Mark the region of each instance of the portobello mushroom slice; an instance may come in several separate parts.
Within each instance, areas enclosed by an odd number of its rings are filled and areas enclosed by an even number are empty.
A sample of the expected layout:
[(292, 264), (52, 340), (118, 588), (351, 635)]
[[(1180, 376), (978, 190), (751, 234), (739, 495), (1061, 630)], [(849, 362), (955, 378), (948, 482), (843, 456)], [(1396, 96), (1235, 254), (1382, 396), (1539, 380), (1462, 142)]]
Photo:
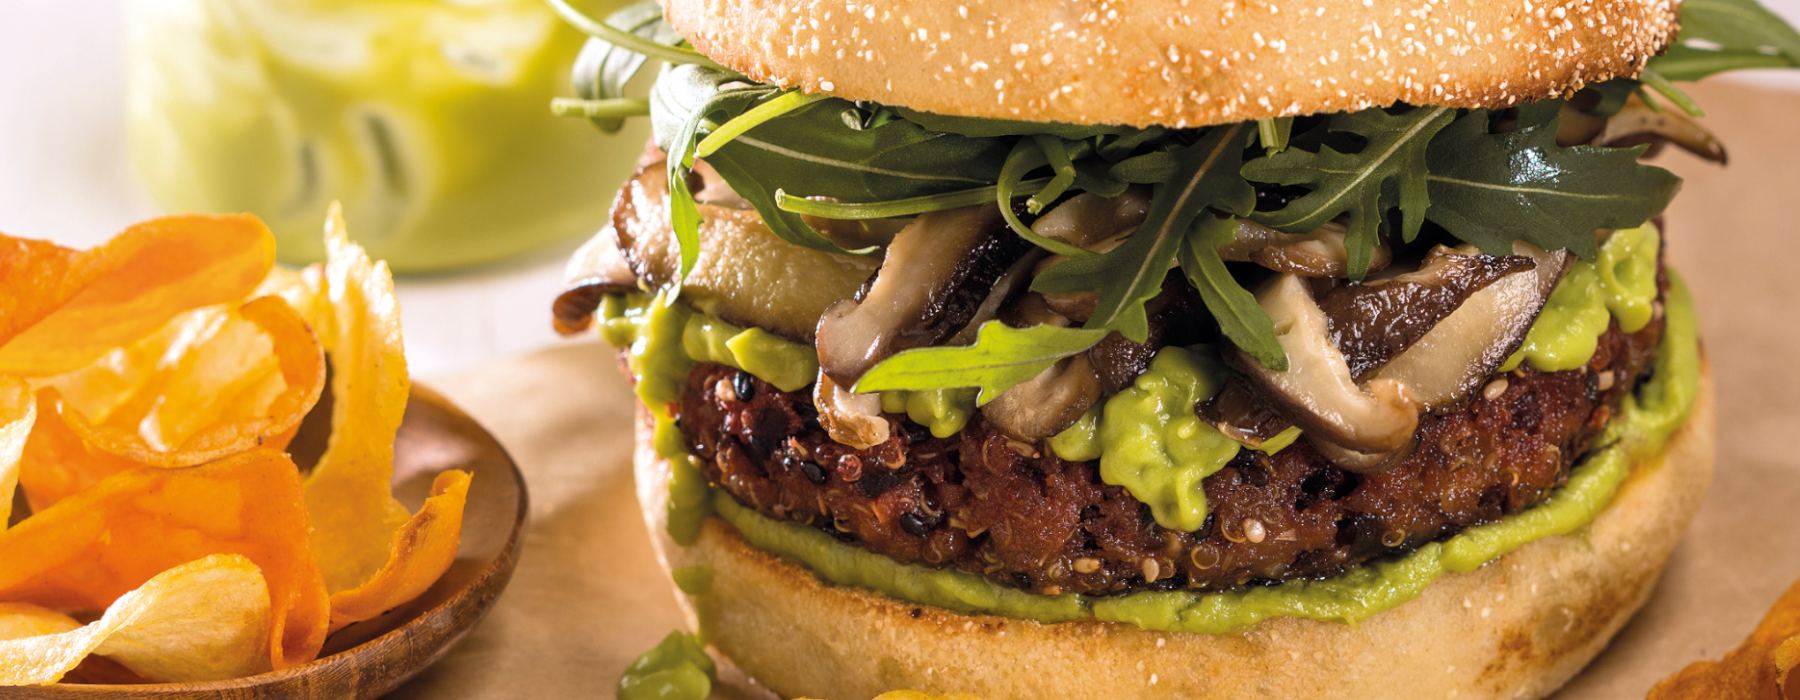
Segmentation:
[[(1565, 249), (1547, 253), (1525, 242), (1515, 242), (1514, 253), (1533, 260), (1533, 268), (1511, 273), (1479, 290), (1398, 355), (1370, 375), (1372, 381), (1394, 380), (1406, 386), (1411, 397), (1425, 410), (1444, 410), (1459, 404), (1509, 357), (1521, 344), (1567, 268), (1571, 256)], [(1461, 250), (1473, 253), (1472, 247)]]
[[(864, 294), (832, 304), (817, 320), (816, 334), (821, 370), (841, 386), (851, 387), (869, 368), (900, 351), (940, 344), (965, 328), (981, 309), (997, 281), (1033, 246), (1009, 232), (997, 206), (989, 204), (922, 214), (898, 234), (888, 248), (885, 261)], [(791, 286), (807, 286), (812, 282), (802, 274), (779, 282)]]
[(564, 288), (553, 304), (553, 324), (558, 333), (569, 336), (592, 327), (594, 314), (605, 295), (638, 290), (638, 278), (621, 253), (614, 227), (609, 224), (577, 251), (566, 266)]
[(1319, 297), (1317, 302), (1324, 313), (1332, 342), (1345, 356), (1351, 374), (1360, 381), (1393, 359), (1459, 308), (1471, 296), (1507, 275), (1532, 269), (1535, 262), (1524, 256), (1463, 255), (1439, 245), (1428, 254), (1417, 270), (1359, 283), (1350, 281), (1334, 287)]
[[(699, 208), (703, 222), (699, 229), (699, 260), (684, 282), (682, 298), (734, 325), (758, 327), (797, 342), (812, 344), (817, 320), (831, 304), (851, 297), (880, 265), (878, 257), (831, 254), (788, 243), (772, 233), (754, 210), (719, 204), (700, 203)], [(652, 160), (623, 187), (614, 205), (613, 223), (621, 253), (635, 275), (652, 288), (669, 284), (679, 268), (679, 253), (668, 218), (669, 198), (662, 160)], [(711, 179), (702, 190), (722, 197)]]
[(1061, 360), (1026, 382), (1013, 386), (982, 407), (983, 416), (992, 424), (1010, 437), (1021, 441), (1032, 442), (1055, 435), (1070, 427), (1099, 399), (1101, 392), (1100, 380), (1087, 354), (1079, 354)]
[[(1670, 142), (1699, 157), (1722, 165), (1727, 163), (1728, 155), (1721, 142), (1706, 129), (1676, 110), (1666, 109), (1660, 112), (1653, 110), (1634, 94), (1619, 112), (1606, 119), (1605, 125), (1592, 139), (1591, 143), (1596, 146), (1621, 147), (1649, 143)], [(1652, 151), (1659, 147), (1653, 144)]]
[[(1312, 232), (1301, 234), (1287, 234), (1247, 219), (1238, 219), (1235, 240), (1217, 249), (1224, 260), (1254, 263), (1275, 271), (1307, 277), (1343, 278), (1348, 276), (1346, 239), (1347, 229), (1339, 222), (1328, 222)], [(1372, 274), (1386, 267), (1392, 260), (1390, 247), (1383, 240), (1372, 252), (1368, 272)]]
[(1231, 344), (1226, 344), (1225, 359), (1290, 421), (1301, 427), (1310, 441), (1340, 446), (1351, 452), (1376, 456), (1380, 458), (1339, 464), (1349, 470), (1366, 472), (1380, 465), (1386, 456), (1408, 447), (1415, 432), (1420, 411), (1400, 381), (1380, 378), (1361, 385), (1353, 378), (1344, 357), (1332, 341), (1325, 314), (1313, 298), (1304, 277), (1284, 273), (1266, 282), (1256, 295), (1259, 303), (1273, 320), (1277, 338), (1289, 358), (1289, 369), (1276, 373)]
[(867, 449), (886, 442), (891, 436), (891, 426), (881, 412), (880, 393), (856, 394), (835, 382), (822, 371), (814, 384), (813, 397), (821, 425), (835, 442), (857, 449)]

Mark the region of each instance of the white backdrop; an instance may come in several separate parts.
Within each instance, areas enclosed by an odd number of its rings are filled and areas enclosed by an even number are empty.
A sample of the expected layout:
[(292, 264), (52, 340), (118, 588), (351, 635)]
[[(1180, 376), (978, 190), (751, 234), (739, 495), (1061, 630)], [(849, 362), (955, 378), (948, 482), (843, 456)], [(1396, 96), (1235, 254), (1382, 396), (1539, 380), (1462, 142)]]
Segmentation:
[[(97, 244), (130, 223), (159, 213), (132, 180), (124, 152), (122, 118), (122, 0), (5, 0), (0, 3), (0, 230), (15, 236), (53, 239), (79, 248)], [(547, 323), (549, 304), (557, 290), (564, 251), (550, 251), (531, 259), (456, 275), (401, 280), (399, 287), (410, 361), (416, 374), (427, 375), (459, 369), (559, 342)], [(1740, 73), (1726, 78), (1800, 91), (1800, 71)], [(1800, 25), (1800, 0), (1763, 0), (1772, 9)]]

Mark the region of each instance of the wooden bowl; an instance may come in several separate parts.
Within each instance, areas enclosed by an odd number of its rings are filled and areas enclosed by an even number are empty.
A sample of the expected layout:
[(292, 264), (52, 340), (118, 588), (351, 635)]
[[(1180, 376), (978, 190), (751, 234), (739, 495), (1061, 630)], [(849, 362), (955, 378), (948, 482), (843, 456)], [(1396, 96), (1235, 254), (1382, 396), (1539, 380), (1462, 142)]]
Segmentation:
[[(123, 685), (64, 683), (54, 685), (0, 688), (0, 694), (11, 700), (238, 699), (291, 698), (302, 700), (366, 699), (389, 692), (433, 663), (482, 620), (512, 576), (527, 517), (528, 497), (522, 474), (498, 442), (477, 423), (437, 393), (415, 383), (396, 442), (395, 497), (415, 511), (427, 497), (434, 475), (449, 468), (473, 472), (457, 559), (441, 579), (418, 598), (379, 617), (344, 628), (327, 639), (320, 658), (311, 663), (246, 678), (214, 682)], [(316, 426), (313, 417), (330, 415), (329, 399), (322, 399), (290, 449), (303, 466), (316, 462), (327, 426)]]

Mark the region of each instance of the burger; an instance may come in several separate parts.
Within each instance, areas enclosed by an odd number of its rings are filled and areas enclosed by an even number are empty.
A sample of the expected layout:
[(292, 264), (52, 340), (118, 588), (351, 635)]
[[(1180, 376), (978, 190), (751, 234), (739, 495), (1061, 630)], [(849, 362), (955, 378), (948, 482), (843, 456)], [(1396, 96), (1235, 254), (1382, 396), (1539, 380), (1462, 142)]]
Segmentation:
[[(853, 700), (900, 688), (1004, 698), (1147, 697), (1537, 698), (1556, 690), (1593, 658), (1644, 602), (1711, 479), (1713, 432), (1710, 380), (1689, 295), (1664, 258), (1662, 213), (1681, 181), (1643, 159), (1670, 144), (1723, 164), (1724, 147), (1688, 115), (1699, 110), (1674, 84), (1729, 68), (1794, 64), (1800, 36), (1749, 0), (1680, 8), (1673, 2), (1437, 0), (1420, 2), (1216, 0), (1052, 3), (670, 1), (634, 5), (600, 22), (551, 2), (595, 37), (574, 68), (579, 96), (555, 107), (607, 127), (647, 114), (657, 135), (615, 201), (612, 223), (576, 255), (554, 317), (564, 333), (600, 327), (636, 385), (638, 493), (647, 521), (698, 630), (637, 663), (623, 688), (701, 674), (707, 645), (777, 694)], [(626, 92), (649, 58), (664, 62), (646, 100)]]

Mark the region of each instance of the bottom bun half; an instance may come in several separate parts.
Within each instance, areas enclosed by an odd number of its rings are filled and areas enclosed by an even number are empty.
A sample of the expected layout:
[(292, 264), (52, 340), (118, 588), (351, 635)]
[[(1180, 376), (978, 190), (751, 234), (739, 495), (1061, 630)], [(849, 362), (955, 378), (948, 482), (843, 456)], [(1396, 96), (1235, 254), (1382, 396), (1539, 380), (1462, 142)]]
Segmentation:
[(710, 516), (693, 547), (671, 542), (664, 527), (669, 465), (650, 450), (650, 422), (640, 409), (635, 457), (640, 502), (666, 568), (706, 565), (712, 572), (707, 629), (714, 647), (761, 684), (786, 697), (862, 700), (893, 689), (971, 693), (989, 700), (1075, 698), (1458, 698), (1538, 698), (1552, 692), (1580, 671), (1647, 600), (1671, 551), (1692, 518), (1712, 476), (1715, 422), (1711, 371), (1703, 359), (1699, 395), (1690, 419), (1671, 438), (1663, 454), (1640, 459), (1614, 503), (1582, 531), (1532, 542), (1472, 572), (1446, 574), (1417, 598), (1355, 625), (1276, 617), (1240, 633), (1213, 635), (1145, 630), (1129, 624), (1092, 621), (1048, 624), (915, 605), (861, 589), (829, 585), (802, 568), (752, 547), (725, 521)]

